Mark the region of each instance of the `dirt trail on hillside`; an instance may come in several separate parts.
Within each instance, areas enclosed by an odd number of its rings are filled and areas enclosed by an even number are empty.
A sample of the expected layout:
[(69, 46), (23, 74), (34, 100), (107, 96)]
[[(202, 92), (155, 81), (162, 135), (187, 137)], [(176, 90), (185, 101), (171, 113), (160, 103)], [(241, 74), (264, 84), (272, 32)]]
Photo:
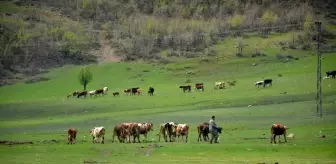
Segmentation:
[(125, 56), (126, 55), (119, 52), (115, 52), (117, 51), (115, 49), (111, 47), (109, 40), (107, 38), (107, 33), (103, 33), (105, 34), (102, 34), (102, 38), (100, 42), (101, 46), (102, 47), (98, 50), (94, 50), (90, 52), (92, 54), (98, 57), (98, 59), (99, 63), (112, 62), (119, 62), (124, 60)]

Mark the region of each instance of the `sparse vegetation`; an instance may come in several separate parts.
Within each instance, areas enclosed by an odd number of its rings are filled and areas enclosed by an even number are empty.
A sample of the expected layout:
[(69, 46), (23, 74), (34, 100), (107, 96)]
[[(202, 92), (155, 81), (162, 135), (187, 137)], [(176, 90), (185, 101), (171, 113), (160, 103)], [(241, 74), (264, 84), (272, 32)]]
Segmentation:
[[(267, 36), (272, 32), (287, 32), (293, 30), (303, 31), (302, 37), (298, 36), (297, 42), (301, 45), (302, 49), (311, 49), (311, 45), (309, 38), (311, 34), (310, 25), (314, 18), (324, 14), (324, 8), (319, 8), (318, 2), (302, 3), (298, 0), (276, 2), (266, 1), (259, 3), (252, 1), (246, 1), (224, 0), (204, 2), (200, 1), (185, 2), (179, 1), (153, 0), (140, 1), (134, 0), (123, 1), (115, 0), (81, 0), (39, 1), (18, 0), (14, 1), (2, 1), (0, 10), (2, 14), (0, 21), (2, 29), (2, 42), (0, 62), (1, 74), (1, 82), (6, 78), (6, 83), (12, 83), (7, 79), (14, 79), (13, 71), (26, 75), (38, 73), (38, 68), (49, 68), (61, 66), (67, 64), (83, 64), (95, 62), (99, 59), (108, 56), (118, 56), (118, 60), (131, 61), (141, 59), (161, 62), (166, 64), (177, 57), (181, 59), (198, 57), (202, 55), (209, 55), (213, 53), (204, 53), (205, 49), (227, 39), (229, 35), (240, 36), (246, 36), (259, 31), (260, 36)], [(161, 56), (162, 52), (167, 52), (167, 56)], [(331, 16), (328, 8), (327, 16)], [(28, 67), (29, 72), (23, 70)], [(238, 56), (243, 54), (237, 53)]]

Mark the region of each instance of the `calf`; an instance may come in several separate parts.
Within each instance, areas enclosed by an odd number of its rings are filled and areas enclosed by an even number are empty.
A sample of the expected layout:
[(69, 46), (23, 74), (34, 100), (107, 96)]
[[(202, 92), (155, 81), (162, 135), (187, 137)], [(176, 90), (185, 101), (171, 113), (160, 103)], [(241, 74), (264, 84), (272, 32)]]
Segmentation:
[(283, 135), (285, 140), (285, 142), (287, 142), (286, 137), (286, 132), (288, 128), (289, 130), (289, 128), (280, 124), (272, 124), (271, 127), (271, 142), (272, 144), (273, 140), (276, 145), (276, 141), (275, 139), (278, 134), (279, 138), (279, 144), (280, 142), (280, 136)]
[(148, 91), (148, 94), (151, 96), (153, 96), (154, 90), (154, 88), (150, 87)]
[(259, 89), (260, 86), (263, 86), (264, 82), (265, 81), (257, 81), (255, 84), (256, 87), (257, 85)]
[(76, 139), (77, 130), (73, 128), (69, 128), (71, 129), (68, 129), (68, 144), (71, 144), (69, 143), (74, 144)]
[(186, 140), (187, 143), (188, 139), (188, 135), (189, 129), (189, 125), (185, 124), (178, 124), (176, 127), (176, 133), (177, 139), (179, 142), (179, 137), (182, 136), (182, 142), (183, 140), (183, 136), (185, 136)]
[(187, 89), (189, 93), (191, 90), (191, 86), (189, 85), (187, 86), (180, 86), (179, 89), (180, 87), (183, 91), (184, 93)]
[(115, 92), (114, 91), (113, 96), (119, 96), (119, 92)]
[(208, 137), (209, 131), (209, 124), (210, 123), (207, 122), (203, 123), (197, 126), (198, 134), (198, 141), (202, 141), (202, 135), (204, 140), (205, 141), (209, 140), (209, 135)]
[(79, 92), (77, 95), (77, 99), (78, 98), (82, 96), (84, 96), (86, 99), (86, 97), (88, 93), (87, 91), (81, 91), (83, 92)]
[(326, 73), (327, 77), (332, 76), (333, 79), (335, 79), (336, 74), (336, 70), (332, 71), (327, 71)]
[(272, 86), (272, 79), (265, 79), (264, 82), (263, 86), (265, 89), (266, 85), (271, 86)]
[(99, 143), (98, 139), (102, 138), (101, 139), (101, 143), (104, 144), (104, 142), (105, 128), (103, 127), (96, 127), (94, 128), (89, 131), (90, 134), (93, 138), (93, 143)]

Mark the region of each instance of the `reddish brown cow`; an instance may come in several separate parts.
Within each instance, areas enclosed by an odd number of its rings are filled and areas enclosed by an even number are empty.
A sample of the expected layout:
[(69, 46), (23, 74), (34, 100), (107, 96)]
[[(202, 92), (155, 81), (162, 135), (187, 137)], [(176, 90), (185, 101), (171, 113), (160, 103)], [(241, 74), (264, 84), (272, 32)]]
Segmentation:
[(280, 140), (280, 136), (283, 135), (285, 140), (285, 142), (287, 142), (286, 137), (286, 133), (287, 129), (289, 129), (288, 127), (284, 126), (281, 124), (272, 124), (271, 127), (271, 142), (272, 144), (273, 140), (276, 145), (276, 141), (275, 139), (278, 134), (279, 138), (279, 143), (281, 142)]
[(202, 141), (202, 135), (204, 140), (205, 141), (209, 140), (209, 135), (208, 137), (209, 131), (209, 125), (206, 121), (205, 123), (203, 123), (197, 126), (198, 134), (198, 141)]
[[(133, 137), (133, 142), (135, 142), (136, 137), (138, 141), (140, 144), (140, 138), (139, 140), (140, 136), (139, 138), (140, 134), (140, 126), (139, 128), (138, 123), (121, 123), (121, 124), (125, 130), (124, 132), (128, 134), (128, 139), (129, 143), (131, 142), (130, 139), (132, 135)], [(126, 138), (125, 133), (123, 137), (124, 139)]]
[(69, 128), (71, 129), (68, 129), (68, 144), (71, 144), (69, 143), (74, 144), (76, 139), (77, 130), (73, 128)]
[(112, 138), (112, 142), (114, 142), (115, 135), (116, 137), (117, 135), (119, 142), (125, 142), (126, 137), (129, 135), (126, 129), (127, 128), (126, 126), (122, 124), (119, 124), (115, 126), (114, 129)]
[(204, 91), (204, 84), (202, 83), (196, 83), (195, 86), (195, 90), (200, 90)]
[(136, 123), (132, 123), (127, 130), (129, 133), (129, 137), (128, 135), (129, 139), (129, 143), (130, 141), (130, 137), (133, 136), (133, 143), (135, 143), (135, 139), (137, 138), (139, 144), (140, 142), (140, 126)]

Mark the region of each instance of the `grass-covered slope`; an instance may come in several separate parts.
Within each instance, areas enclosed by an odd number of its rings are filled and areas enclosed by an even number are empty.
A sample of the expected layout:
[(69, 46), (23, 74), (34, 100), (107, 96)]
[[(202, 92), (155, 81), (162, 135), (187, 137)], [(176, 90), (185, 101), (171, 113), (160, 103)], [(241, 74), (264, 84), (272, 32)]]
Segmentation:
[[(243, 39), (247, 45), (257, 44), (265, 49), (266, 56), (253, 58), (249, 57), (235, 58), (230, 48), (236, 41), (229, 39), (213, 47), (218, 52), (217, 59), (213, 57), (191, 59), (164, 65), (140, 63), (109, 63), (89, 66), (93, 74), (93, 80), (88, 86), (88, 90), (109, 86), (109, 94), (103, 97), (83, 99), (66, 99), (66, 95), (73, 90), (81, 90), (78, 80), (79, 66), (67, 66), (53, 70), (43, 76), (50, 77), (49, 81), (31, 84), (17, 84), (0, 88), (0, 140), (24, 140), (33, 141), (35, 145), (8, 146), (0, 145), (0, 152), (3, 156), (0, 163), (76, 163), (93, 162), (126, 163), (278, 163), (334, 163), (336, 158), (335, 148), (336, 84), (334, 79), (322, 80), (323, 88), (323, 118), (316, 117), (316, 57), (311, 51), (283, 50), (273, 43), (288, 37), (283, 35), (276, 35), (266, 39), (252, 37)], [(154, 130), (149, 136), (150, 143), (132, 144), (111, 143), (112, 129), (119, 122), (154, 122)], [(189, 139), (189, 143), (157, 143), (157, 136), (159, 124), (168, 121), (174, 121), (178, 123), (186, 123), (191, 126)], [(216, 115), (218, 124), (231, 134), (223, 133), (220, 137), (220, 144), (197, 143), (196, 126), (200, 123), (210, 120), (211, 115)], [(273, 145), (269, 143), (269, 132), (271, 123), (282, 123), (290, 127), (288, 132), (296, 135), (295, 139), (288, 138), (288, 144)], [(140, 86), (146, 94), (149, 85), (155, 88), (155, 96), (151, 97), (146, 95), (136, 96), (126, 96), (122, 94), (118, 97), (113, 97), (111, 93), (122, 89)], [(107, 142), (103, 145), (93, 145), (87, 131), (94, 126), (103, 126), (107, 127), (106, 138)], [(197, 82), (205, 82), (205, 92), (198, 92), (184, 93), (177, 86), (188, 84), (193, 86)], [(323, 54), (322, 72), (335, 69), (336, 54)], [(66, 134), (65, 130), (70, 127), (76, 127), (79, 131), (76, 144), (71, 146), (66, 145)], [(254, 82), (266, 78), (273, 78), (273, 87), (259, 89), (254, 86)], [(213, 89), (215, 81), (231, 82), (236, 81), (234, 86), (227, 85), (226, 89), (218, 91)], [(300, 59), (281, 62), (276, 57), (276, 53), (298, 57)], [(253, 48), (246, 47), (246, 53), (252, 52)], [(319, 137), (325, 135), (324, 139)]]

